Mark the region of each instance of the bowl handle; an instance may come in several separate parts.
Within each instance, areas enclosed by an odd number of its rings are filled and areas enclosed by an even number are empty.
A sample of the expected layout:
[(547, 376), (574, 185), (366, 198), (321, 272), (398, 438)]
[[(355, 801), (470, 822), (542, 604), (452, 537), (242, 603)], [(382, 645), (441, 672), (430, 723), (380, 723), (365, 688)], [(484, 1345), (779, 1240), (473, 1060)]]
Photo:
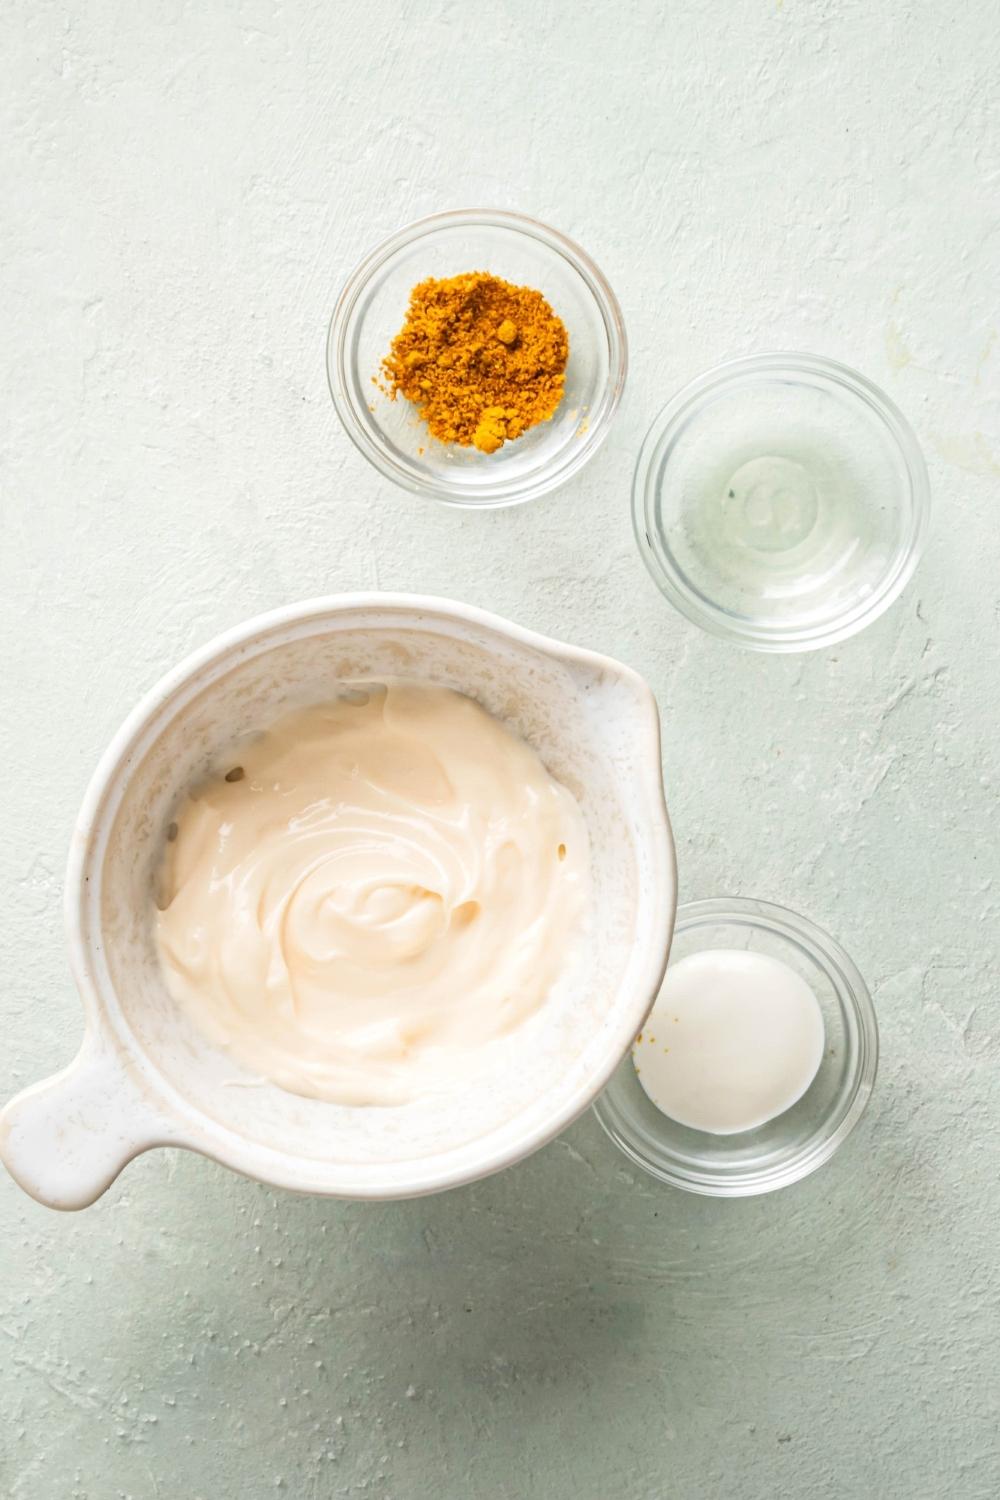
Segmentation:
[(90, 1032), (75, 1060), (59, 1073), (24, 1090), (7, 1103), (0, 1114), (0, 1158), (16, 1182), (37, 1201), (54, 1209), (75, 1210), (89, 1206), (107, 1189), (130, 1159), (155, 1145), (183, 1144), (179, 1134), (145, 1097), (113, 1047), (102, 1037)]

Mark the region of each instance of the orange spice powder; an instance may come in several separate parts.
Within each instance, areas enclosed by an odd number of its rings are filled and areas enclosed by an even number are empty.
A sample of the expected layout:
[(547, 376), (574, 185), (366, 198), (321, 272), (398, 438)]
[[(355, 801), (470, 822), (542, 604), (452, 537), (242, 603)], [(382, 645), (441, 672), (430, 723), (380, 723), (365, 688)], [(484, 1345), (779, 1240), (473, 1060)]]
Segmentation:
[(553, 415), (563, 395), (569, 340), (564, 326), (540, 291), (512, 284), (482, 271), (444, 279), (429, 278), (412, 289), (404, 325), (394, 339), (382, 367), (389, 395), (412, 401), (434, 438), (491, 453)]

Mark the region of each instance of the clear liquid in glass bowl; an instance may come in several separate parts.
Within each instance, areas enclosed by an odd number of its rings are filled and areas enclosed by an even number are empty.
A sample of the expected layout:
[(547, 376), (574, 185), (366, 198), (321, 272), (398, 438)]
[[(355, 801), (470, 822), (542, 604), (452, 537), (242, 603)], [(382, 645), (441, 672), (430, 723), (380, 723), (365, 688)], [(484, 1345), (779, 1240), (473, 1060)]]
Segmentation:
[(811, 649), (845, 638), (876, 618), (898, 596), (916, 566), (929, 518), (929, 492), (925, 466), (912, 430), (887, 397), (854, 371), (816, 356), (773, 354), (735, 361), (697, 379), (663, 409), (644, 442), (633, 483), (633, 513), (637, 541), (649, 571), (670, 601), (703, 628), (757, 649), (780, 651)]

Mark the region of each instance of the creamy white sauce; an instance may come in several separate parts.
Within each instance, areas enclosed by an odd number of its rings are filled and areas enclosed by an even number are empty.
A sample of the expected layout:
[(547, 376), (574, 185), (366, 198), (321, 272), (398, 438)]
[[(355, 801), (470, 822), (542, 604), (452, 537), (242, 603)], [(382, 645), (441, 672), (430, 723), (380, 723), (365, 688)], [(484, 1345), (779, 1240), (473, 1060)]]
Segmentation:
[(545, 1004), (589, 895), (589, 845), (582, 813), (571, 793), (551, 778), (535, 751), (472, 700), (442, 687), (392, 681), (347, 691), (339, 701), (289, 714), (235, 754), (227, 775), (195, 788), (177, 814), (160, 875), (156, 940), (169, 992), (199, 1029), (247, 1068), (294, 1092), (354, 1105), (403, 1103), (488, 1065), (488, 1046)]
[(632, 1051), (640, 1084), (656, 1107), (678, 1123), (713, 1134), (730, 1134), (753, 1129), (789, 1109), (806, 1091), (820, 1066), (824, 1045), (824, 1025), (818, 1001), (806, 981), (783, 962), (763, 954), (741, 950), (708, 950), (692, 954), (671, 965), (653, 1010)]

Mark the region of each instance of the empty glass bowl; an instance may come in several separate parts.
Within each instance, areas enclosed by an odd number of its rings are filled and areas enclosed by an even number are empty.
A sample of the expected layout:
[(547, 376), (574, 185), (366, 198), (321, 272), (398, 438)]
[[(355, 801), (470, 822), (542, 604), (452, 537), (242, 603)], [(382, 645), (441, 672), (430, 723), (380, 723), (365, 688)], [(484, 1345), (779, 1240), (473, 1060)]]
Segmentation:
[(854, 634), (886, 610), (912, 576), (926, 535), (930, 502), (926, 468), (913, 431), (895, 405), (865, 377), (831, 360), (803, 354), (768, 354), (732, 361), (694, 380), (661, 411), (642, 446), (633, 482), (633, 518), (637, 541), (647, 568), (665, 596), (691, 620), (712, 633), (760, 650), (782, 652), (824, 647)]
[(678, 909), (670, 962), (707, 949), (748, 949), (779, 959), (804, 978), (816, 996), (823, 1016), (825, 1039), (823, 1058), (813, 1082), (795, 1105), (758, 1128), (733, 1135), (713, 1135), (678, 1124), (655, 1107), (639, 1083), (630, 1051), (595, 1106), (595, 1114), (610, 1137), (633, 1162), (668, 1184), (704, 1195), (734, 1197), (766, 1193), (798, 1181), (828, 1161), (858, 1123), (872, 1091), (877, 1070), (878, 1034), (875, 1013), (867, 987), (850, 958), (828, 934), (807, 919), (772, 903), (742, 898), (695, 901)]
[[(333, 313), (327, 343), (327, 371), (333, 401), (349, 436), (378, 470), (404, 488), (461, 507), (497, 507), (521, 503), (549, 492), (578, 472), (603, 442), (624, 388), (628, 348), (619, 306), (601, 272), (580, 248), (553, 229), (524, 216), (503, 211), (473, 210), (437, 214), (406, 227), (369, 254), (350, 276)], [(488, 455), (470, 447), (443, 444), (430, 436), (415, 407), (401, 397), (392, 401), (375, 382), (393, 337), (403, 325), (411, 288), (428, 277), (442, 278), (480, 270), (541, 291), (566, 326), (570, 340), (564, 397), (552, 418)]]

